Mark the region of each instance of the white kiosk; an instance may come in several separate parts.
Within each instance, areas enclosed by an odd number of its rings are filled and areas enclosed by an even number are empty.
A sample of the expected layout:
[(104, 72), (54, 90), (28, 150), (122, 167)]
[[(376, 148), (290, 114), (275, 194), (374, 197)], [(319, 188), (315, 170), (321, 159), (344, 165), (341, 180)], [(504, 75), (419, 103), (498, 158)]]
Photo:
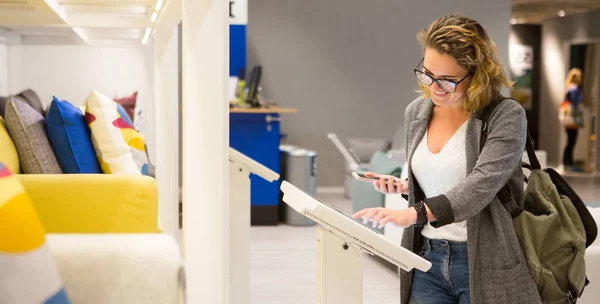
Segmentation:
[(402, 247), (391, 242), (381, 234), (346, 215), (322, 201), (287, 182), (283, 181), (281, 188), (284, 194), (283, 201), (300, 213), (319, 224), (317, 228), (318, 239), (317, 282), (317, 304), (360, 304), (363, 300), (363, 273), (359, 250), (378, 256), (396, 265), (401, 269), (408, 271), (415, 269), (427, 272), (431, 266), (430, 262)]
[(250, 227), (251, 225), (250, 174), (255, 174), (270, 182), (277, 181), (280, 175), (234, 149), (230, 147), (229, 154), (229, 174), (230, 180), (229, 187), (230, 205), (229, 216), (230, 222), (229, 227), (230, 231), (229, 248), (229, 269), (230, 289), (227, 293), (229, 298), (225, 303), (239, 303), (241, 304), (250, 302)]

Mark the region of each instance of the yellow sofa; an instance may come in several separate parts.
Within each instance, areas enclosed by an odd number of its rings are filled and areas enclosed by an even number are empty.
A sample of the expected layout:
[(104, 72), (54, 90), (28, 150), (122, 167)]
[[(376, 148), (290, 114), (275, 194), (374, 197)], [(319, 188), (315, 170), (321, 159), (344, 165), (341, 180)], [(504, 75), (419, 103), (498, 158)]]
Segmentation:
[[(77, 174), (61, 174), (57, 175), (41, 174), (16, 174), (26, 189), (34, 204), (47, 233), (152, 233), (159, 232), (158, 219), (158, 190), (154, 178), (140, 175)], [(14, 173), (20, 173), (20, 168), (17, 152), (4, 125), (4, 121), (0, 117), (0, 161)]]

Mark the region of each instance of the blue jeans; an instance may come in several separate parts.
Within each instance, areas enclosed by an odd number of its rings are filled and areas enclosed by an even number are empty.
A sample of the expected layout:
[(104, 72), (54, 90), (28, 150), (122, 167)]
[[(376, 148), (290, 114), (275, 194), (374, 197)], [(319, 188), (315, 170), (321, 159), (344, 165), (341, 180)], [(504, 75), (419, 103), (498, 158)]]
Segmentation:
[(431, 269), (427, 272), (423, 272), (415, 269), (413, 279), (410, 299), (409, 304), (466, 304), (470, 303), (468, 258), (467, 242), (455, 242), (443, 240), (436, 240), (424, 238), (423, 247), (421, 251), (421, 256), (432, 263)]

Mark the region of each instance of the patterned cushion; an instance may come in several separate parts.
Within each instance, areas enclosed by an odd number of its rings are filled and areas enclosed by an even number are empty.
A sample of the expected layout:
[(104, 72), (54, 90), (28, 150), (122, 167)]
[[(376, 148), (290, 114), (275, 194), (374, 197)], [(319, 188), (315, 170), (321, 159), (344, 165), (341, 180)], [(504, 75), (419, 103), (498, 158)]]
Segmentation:
[(46, 127), (51, 144), (62, 168), (65, 173), (83, 174), (88, 173), (102, 173), (91, 140), (88, 127), (85, 121), (83, 113), (78, 108), (66, 101), (54, 97), (47, 114), (46, 121)]
[(44, 117), (27, 104), (13, 97), (9, 97), (6, 109), (6, 126), (19, 154), (20, 161), (22, 172), (26, 174), (59, 174), (63, 172), (51, 146), (46, 131)]
[(45, 239), (45, 231), (37, 215), (32, 203), (16, 177), (10, 175), (10, 171), (0, 162), (0, 299), (0, 303), (39, 303), (66, 304), (70, 302), (64, 288), (63, 283)]
[[(135, 115), (135, 109), (137, 101), (137, 96), (138, 92), (136, 91), (131, 94), (127, 96), (121, 97), (114, 97), (113, 100), (123, 107), (126, 111), (131, 122), (132, 120), (133, 122)], [(133, 125), (133, 123), (130, 124)]]
[(127, 123), (132, 126), (134, 126), (133, 122), (126, 110), (121, 104), (117, 103), (117, 110), (122, 119)]
[(109, 174), (142, 174), (146, 175), (148, 170), (148, 159), (145, 153), (145, 145), (143, 136), (134, 129), (134, 127), (124, 120), (119, 113), (116, 103), (105, 96), (94, 90), (88, 98), (86, 102), (86, 109), (85, 118), (91, 131), (92, 142), (97, 156), (100, 161), (100, 165), (103, 172)]

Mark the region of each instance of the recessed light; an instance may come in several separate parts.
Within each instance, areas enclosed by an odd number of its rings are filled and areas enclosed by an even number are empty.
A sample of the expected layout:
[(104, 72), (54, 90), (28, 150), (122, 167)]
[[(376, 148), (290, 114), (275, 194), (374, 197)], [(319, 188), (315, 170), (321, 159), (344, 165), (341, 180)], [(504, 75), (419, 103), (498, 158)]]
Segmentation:
[(151, 22), (154, 22), (152, 23), (156, 22), (156, 21), (158, 14), (156, 11), (154, 11), (151, 16)]
[(518, 23), (516, 18), (511, 18), (510, 21), (511, 24), (514, 25)]
[(157, 11), (161, 11), (160, 10), (162, 7), (164, 0), (158, 0), (155, 6), (155, 10)]
[(558, 12), (558, 16), (561, 17), (565, 17), (566, 15), (565, 11), (563, 10), (559, 10)]
[(147, 28), (144, 35), (142, 39), (142, 44), (147, 44), (148, 41), (152, 30), (151, 28)]

